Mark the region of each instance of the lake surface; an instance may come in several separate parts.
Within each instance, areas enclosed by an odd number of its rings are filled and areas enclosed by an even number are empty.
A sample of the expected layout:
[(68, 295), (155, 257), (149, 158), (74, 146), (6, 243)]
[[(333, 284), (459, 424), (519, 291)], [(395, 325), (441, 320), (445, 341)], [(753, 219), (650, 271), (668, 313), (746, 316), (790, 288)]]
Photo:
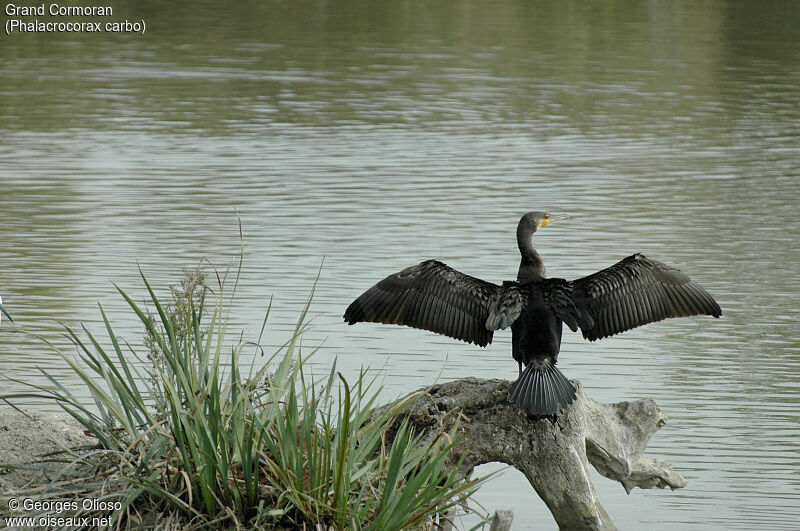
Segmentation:
[[(629, 497), (619, 485), (594, 474), (601, 501), (621, 529), (795, 529), (800, 518), (800, 273), (800, 31), (800, 5), (795, 2), (630, 2), (542, 4), (519, 1), (455, 2), (257, 2), (230, 8), (218, 2), (113, 2), (113, 20), (145, 20), (146, 34), (84, 33), (18, 34), (0, 37), (0, 295), (18, 324), (0, 326), (0, 375), (45, 385), (38, 367), (65, 379), (70, 373), (49, 348), (23, 330), (41, 335), (69, 350), (59, 322), (101, 333), (99, 302), (133, 346), (141, 345), (141, 333), (111, 282), (144, 299), (137, 263), (161, 292), (205, 258), (224, 269), (239, 256), (238, 213), (243, 227), (246, 256), (230, 326), (255, 341), (271, 296), (274, 304), (262, 343), (275, 350), (287, 339), (322, 266), (303, 345), (320, 348), (311, 367), (325, 375), (333, 362), (351, 379), (363, 365), (382, 379), (386, 401), (438, 380), (466, 377), (516, 378), (509, 333), (500, 333), (487, 350), (410, 328), (344, 324), (340, 316), (351, 300), (382, 277), (427, 258), (437, 258), (462, 271), (495, 282), (514, 278), (519, 261), (514, 232), (519, 216), (530, 209), (573, 216), (536, 234), (535, 243), (553, 276), (577, 279), (638, 251), (678, 267), (703, 284), (723, 306), (724, 317), (670, 320), (591, 344), (566, 331), (559, 366), (599, 402), (654, 398), (671, 420), (652, 440), (647, 455), (668, 460), (690, 483), (676, 492), (635, 490)], [(477, 499), (489, 510), (513, 508), (516, 529), (554, 529), (554, 520), (520, 473), (510, 470), (484, 488)], [(53, 410), (53, 405), (27, 398), (18, 405)], [(3, 379), (2, 392), (22, 392), (25, 386)]]

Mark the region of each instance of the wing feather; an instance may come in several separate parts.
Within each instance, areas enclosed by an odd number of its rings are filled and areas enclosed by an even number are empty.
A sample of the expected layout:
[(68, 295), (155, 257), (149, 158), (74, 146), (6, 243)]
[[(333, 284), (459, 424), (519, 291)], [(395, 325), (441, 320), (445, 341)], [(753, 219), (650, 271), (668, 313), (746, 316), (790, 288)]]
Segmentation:
[(560, 319), (572, 330), (576, 332), (578, 328), (587, 328), (593, 325), (594, 319), (586, 313), (581, 311), (575, 303), (573, 295), (573, 287), (571, 283), (563, 279), (553, 278), (541, 280), (537, 282), (539, 290), (541, 290), (544, 301), (556, 315)]
[(679, 270), (640, 254), (635, 254), (603, 270), (572, 282), (573, 298), (579, 311), (588, 314), (594, 322), (589, 326), (581, 326), (584, 337), (592, 341), (607, 337), (649, 323), (673, 317), (680, 317), (705, 314), (718, 317), (722, 314), (719, 305), (707, 291)]
[(489, 312), (488, 317), (485, 323), (485, 328), (493, 330), (504, 329), (511, 325), (519, 317), (527, 302), (528, 294), (522, 286), (516, 282), (504, 282), (501, 288), (495, 291), (489, 301)]
[(502, 287), (465, 274), (435, 260), (428, 260), (388, 276), (366, 291), (349, 305), (343, 319), (352, 325), (357, 322), (372, 322), (405, 325), (431, 331), (484, 347), (492, 341), (493, 329), (487, 329), (486, 324), (489, 313), (489, 301)]

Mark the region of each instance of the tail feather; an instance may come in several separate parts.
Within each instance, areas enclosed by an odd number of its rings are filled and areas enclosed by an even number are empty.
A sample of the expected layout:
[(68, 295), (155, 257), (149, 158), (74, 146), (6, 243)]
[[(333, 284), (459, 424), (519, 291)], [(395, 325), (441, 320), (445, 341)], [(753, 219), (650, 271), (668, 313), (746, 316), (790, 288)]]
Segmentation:
[(575, 388), (559, 370), (551, 363), (530, 363), (511, 387), (509, 393), (509, 399), (519, 407), (532, 415), (556, 415), (561, 408), (569, 405), (576, 399), (576, 393)]

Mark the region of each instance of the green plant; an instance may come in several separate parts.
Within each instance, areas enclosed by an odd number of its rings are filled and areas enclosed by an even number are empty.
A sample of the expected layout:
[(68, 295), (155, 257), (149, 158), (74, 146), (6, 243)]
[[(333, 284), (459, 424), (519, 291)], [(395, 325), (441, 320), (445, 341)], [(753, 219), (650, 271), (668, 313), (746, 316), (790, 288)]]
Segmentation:
[(418, 526), (456, 504), (463, 504), (484, 479), (464, 478), (448, 459), (455, 442), (457, 429), (427, 437), (415, 433), (401, 417), (410, 400), (375, 410), (378, 391), (362, 370), (352, 388), (334, 365), (323, 382), (307, 381), (303, 366), (314, 351), (305, 356), (299, 344), (313, 295), (313, 289), (289, 339), (261, 368), (251, 367), (246, 377), (240, 370), (244, 342), (230, 345), (225, 341), (231, 298), (226, 300), (225, 275), (219, 276), (213, 298), (199, 274), (185, 277), (180, 289), (172, 289), (172, 304), (164, 306), (143, 273), (142, 278), (152, 310), (138, 304), (122, 288), (116, 288), (146, 329), (152, 367), (147, 371), (126, 356), (135, 352), (120, 340), (104, 310), (100, 308), (108, 340), (106, 346), (86, 327), (82, 336), (67, 326), (67, 334), (78, 350), (77, 359), (54, 347), (90, 392), (94, 406), (86, 405), (46, 371), (54, 389), (39, 388), (99, 439), (99, 448), (77, 459), (60, 472), (60, 480), (45, 496), (90, 496), (118, 502), (113, 515), (115, 526), (141, 526), (147, 514), (178, 515), (192, 525), (277, 526), (330, 525), (338, 529), (397, 529)]

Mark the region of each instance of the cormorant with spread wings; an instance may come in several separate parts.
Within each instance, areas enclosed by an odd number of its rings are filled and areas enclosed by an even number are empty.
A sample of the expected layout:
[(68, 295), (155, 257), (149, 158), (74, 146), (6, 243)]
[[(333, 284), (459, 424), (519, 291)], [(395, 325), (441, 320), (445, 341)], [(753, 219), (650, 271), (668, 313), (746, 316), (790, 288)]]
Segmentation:
[(553, 216), (547, 213), (535, 211), (523, 215), (516, 229), (521, 260), (516, 281), (507, 281), (499, 285), (464, 274), (436, 260), (428, 260), (386, 277), (353, 301), (343, 316), (350, 326), (358, 321), (405, 325), (431, 331), (482, 346), (491, 343), (494, 331), (512, 326), (512, 356), (519, 364), (519, 377), (510, 389), (509, 400), (533, 415), (555, 415), (576, 398), (575, 388), (556, 367), (564, 322), (573, 332), (580, 328), (585, 339), (595, 341), (649, 323), (671, 318), (707, 314), (718, 318), (721, 314), (720, 306), (708, 292), (679, 270), (640, 254), (634, 254), (603, 270), (573, 281), (556, 278), (547, 278), (542, 260), (532, 244), (532, 236), (538, 229), (566, 216)]

